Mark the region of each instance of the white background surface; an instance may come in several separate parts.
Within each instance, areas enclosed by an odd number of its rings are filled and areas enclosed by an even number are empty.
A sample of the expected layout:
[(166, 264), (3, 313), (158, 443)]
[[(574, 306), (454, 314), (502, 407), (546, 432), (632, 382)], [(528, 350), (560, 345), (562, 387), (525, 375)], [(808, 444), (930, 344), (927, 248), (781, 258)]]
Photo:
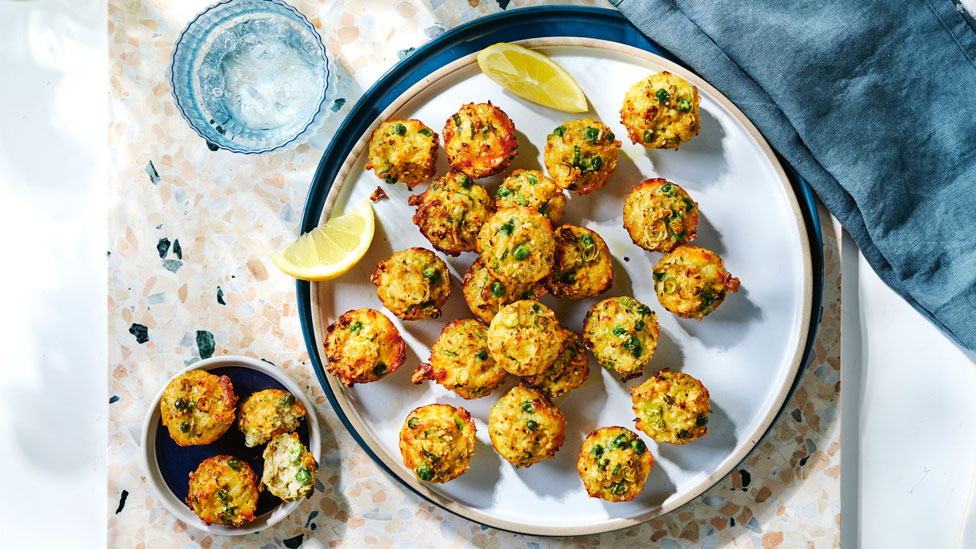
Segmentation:
[[(0, 466), (4, 474), (0, 500), (0, 547), (37, 546), (105, 547), (105, 514), (113, 512), (104, 494), (107, 398), (105, 303), (107, 115), (106, 9), (104, 0), (0, 1), (0, 187), (1, 281), (5, 289), (0, 343), (5, 353), (0, 372)], [(843, 538), (845, 547), (976, 547), (976, 493), (976, 354), (961, 350), (885, 286), (847, 240), (844, 251), (843, 464)], [(976, 0), (963, 0), (971, 10)]]

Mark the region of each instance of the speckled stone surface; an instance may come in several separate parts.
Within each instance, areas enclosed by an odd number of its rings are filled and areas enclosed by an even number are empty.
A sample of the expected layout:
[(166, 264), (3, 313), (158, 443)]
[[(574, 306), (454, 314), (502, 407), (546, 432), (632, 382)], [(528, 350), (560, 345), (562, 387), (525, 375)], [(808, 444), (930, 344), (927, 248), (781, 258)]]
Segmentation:
[[(293, 280), (279, 273), (267, 255), (294, 238), (310, 181), (329, 136), (365, 88), (408, 52), (449, 28), (488, 13), (546, 2), (476, 0), (291, 2), (319, 28), (340, 82), (328, 100), (323, 130), (304, 144), (253, 157), (210, 150), (179, 116), (165, 78), (173, 41), (201, 5), (173, 0), (110, 0), (108, 30), (110, 49), (110, 161), (108, 309), (109, 349), (108, 545), (112, 547), (212, 547), (432, 546), (527, 547), (617, 545), (661, 547), (839, 547), (840, 501), (840, 267), (836, 232), (828, 220), (822, 223), (826, 272), (823, 319), (810, 363), (783, 415), (743, 464), (702, 496), (675, 512), (636, 527), (597, 536), (564, 539), (536, 538), (489, 529), (442, 511), (401, 488), (367, 458), (336, 418), (309, 366), (297, 314)], [(150, 401), (169, 377), (195, 360), (221, 354), (240, 354), (272, 361), (305, 387), (322, 422), (322, 463), (314, 497), (301, 503), (299, 511), (265, 532), (235, 538), (210, 536), (187, 526), (164, 510), (147, 485), (138, 459), (140, 430)], [(609, 7), (605, 2), (571, 2)]]

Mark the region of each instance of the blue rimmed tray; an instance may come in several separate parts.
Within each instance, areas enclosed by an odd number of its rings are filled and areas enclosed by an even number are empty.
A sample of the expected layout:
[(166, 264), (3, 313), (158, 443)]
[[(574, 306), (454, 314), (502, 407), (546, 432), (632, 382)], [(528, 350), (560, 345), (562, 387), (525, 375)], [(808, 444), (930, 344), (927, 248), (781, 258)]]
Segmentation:
[[(380, 229), (372, 251), (355, 270), (335, 284), (352, 302), (320, 295), (324, 287), (299, 282), (297, 287), (300, 316), (312, 364), (338, 416), (374, 461), (405, 486), (434, 503), (470, 519), (499, 528), (542, 535), (564, 535), (600, 532), (628, 526), (679, 507), (713, 484), (735, 466), (767, 431), (792, 389), (812, 345), (819, 316), (822, 285), (822, 246), (812, 194), (804, 182), (793, 174), (789, 178), (757, 132), (753, 136), (771, 170), (778, 172), (786, 199), (782, 208), (802, 254), (796, 266), (803, 297), (799, 312), (790, 318), (796, 329), (793, 340), (766, 395), (758, 421), (737, 423), (734, 402), (730, 402), (727, 430), (732, 431), (735, 444), (710, 461), (706, 459), (700, 478), (681, 481), (669, 488), (666, 482), (654, 488), (655, 496), (628, 506), (597, 506), (583, 519), (566, 515), (566, 508), (585, 508), (587, 502), (574, 501), (569, 489), (558, 493), (540, 486), (576, 477), (575, 469), (560, 461), (571, 461), (579, 446), (570, 435), (552, 470), (536, 467), (513, 476), (485, 454), (494, 451), (481, 445), (472, 470), (461, 478), (473, 480), (435, 488), (419, 483), (401, 466), (388, 430), (414, 405), (434, 401), (465, 405), (479, 418), (479, 406), (486, 409), (498, 395), (469, 403), (432, 388), (418, 395), (409, 384), (409, 372), (398, 372), (381, 383), (343, 391), (323, 371), (316, 333), (352, 303), (382, 309), (363, 280), (379, 256), (404, 246), (398, 233), (417, 233), (409, 224), (400, 231), (386, 230), (403, 223), (405, 213), (385, 204), (406, 201), (400, 192), (387, 188), (393, 199), (377, 205)], [(307, 201), (302, 227), (303, 233), (318, 224), (323, 215), (360, 195), (368, 195), (378, 180), (362, 179), (357, 164), (364, 138), (379, 119), (393, 113), (428, 113), (420, 118), (435, 128), (459, 105), (426, 111), (422, 105), (434, 97), (449, 101), (451, 87), (471, 80), (470, 54), (498, 41), (534, 40), (533, 47), (549, 48), (556, 59), (571, 66), (573, 56), (584, 55), (589, 47), (609, 64), (622, 57), (647, 58), (654, 67), (674, 60), (613, 11), (592, 8), (546, 7), (511, 11), (473, 21), (444, 34), (413, 53), (380, 79), (360, 100), (335, 135), (320, 164)], [(660, 361), (681, 361), (686, 370), (704, 379), (716, 402), (723, 405), (724, 382), (709, 383), (693, 341), (708, 341), (711, 317), (702, 324), (706, 331), (662, 316), (663, 331), (675, 334), (670, 348), (660, 349), (650, 368), (661, 367)], [(561, 404), (573, 424), (573, 411), (579, 411), (580, 431), (588, 431), (586, 414), (594, 413), (579, 401), (619, 388), (611, 384), (603, 386), (592, 380)], [(724, 128), (726, 116), (741, 117), (741, 113), (703, 81), (699, 86), (711, 99), (716, 118), (703, 125), (702, 143), (707, 131), (739, 131), (732, 127)], [(680, 477), (682, 466), (694, 468), (699, 457), (664, 447), (655, 453), (661, 468), (654, 471), (668, 479)], [(703, 216), (718, 219), (712, 246), (721, 246), (729, 238), (734, 249), (736, 238), (721, 218), (722, 199), (702, 200)], [(425, 360), (424, 349), (443, 322), (433, 322), (425, 326), (397, 324), (411, 335), (416, 348), (409, 358)], [(674, 177), (678, 169), (664, 151), (660, 156), (649, 154), (651, 168), (640, 164), (648, 159), (638, 158), (633, 165), (640, 175), (650, 177), (649, 169), (664, 177)], [(553, 513), (561, 513), (565, 520), (540, 520), (523, 511), (499, 512), (509, 494), (533, 508), (551, 508)], [(734, 321), (735, 314), (762, 315), (767, 304), (761, 300), (754, 310), (726, 305), (724, 317), (712, 323)], [(762, 277), (761, 266), (747, 265), (744, 285), (755, 297), (764, 289), (753, 284)], [(491, 99), (522, 108), (497, 89), (469, 100)], [(369, 409), (369, 401), (394, 402), (387, 417)], [(469, 315), (462, 304), (446, 310), (444, 320)], [(709, 426), (712, 439), (722, 443), (722, 420)], [(544, 109), (530, 107), (521, 118), (545, 117)], [(681, 150), (707, 154), (707, 146), (695, 148), (693, 141)], [(617, 117), (600, 110), (601, 118), (613, 128)], [(709, 188), (696, 189), (694, 183), (688, 187), (694, 196), (710, 194)], [(463, 260), (451, 263), (456, 277), (465, 267)], [(756, 130), (743, 118), (738, 122), (747, 134)], [(486, 494), (482, 485), (494, 482), (501, 487)], [(573, 117), (547, 111), (554, 121)], [(479, 477), (478, 466), (498, 474)], [(636, 296), (647, 303), (657, 305), (654, 296)], [(733, 274), (736, 260), (730, 254), (727, 258)], [(644, 51), (663, 58), (656, 64)], [(532, 134), (514, 117), (518, 128)], [(682, 67), (674, 66), (673, 71), (688, 73)], [(587, 197), (571, 199), (582, 205)], [(621, 416), (617, 424), (633, 419)], [(533, 133), (532, 142), (543, 142)], [(410, 369), (416, 364), (409, 362), (403, 369)], [(620, 403), (614, 398), (607, 407)], [(586, 78), (579, 79), (586, 90)], [(545, 125), (542, 135), (552, 129)], [(346, 279), (352, 287), (342, 287)], [(422, 238), (415, 245), (426, 245)]]

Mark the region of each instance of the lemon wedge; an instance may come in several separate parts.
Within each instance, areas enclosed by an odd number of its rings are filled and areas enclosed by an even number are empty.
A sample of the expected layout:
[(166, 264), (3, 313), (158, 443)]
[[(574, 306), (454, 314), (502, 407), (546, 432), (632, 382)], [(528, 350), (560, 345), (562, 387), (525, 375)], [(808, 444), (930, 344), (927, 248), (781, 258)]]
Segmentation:
[(586, 98), (582, 90), (573, 77), (552, 59), (538, 52), (511, 43), (497, 43), (480, 51), (477, 56), (478, 64), (484, 74), (490, 79), (515, 95), (534, 103), (565, 112), (586, 112), (588, 108)]
[(366, 199), (344, 215), (330, 219), (324, 224), (301, 236), (282, 250), (271, 255), (272, 262), (285, 273), (299, 279), (311, 281), (319, 281), (333, 279), (345, 273), (361, 259), (371, 244), (374, 232), (374, 215), (370, 202)]

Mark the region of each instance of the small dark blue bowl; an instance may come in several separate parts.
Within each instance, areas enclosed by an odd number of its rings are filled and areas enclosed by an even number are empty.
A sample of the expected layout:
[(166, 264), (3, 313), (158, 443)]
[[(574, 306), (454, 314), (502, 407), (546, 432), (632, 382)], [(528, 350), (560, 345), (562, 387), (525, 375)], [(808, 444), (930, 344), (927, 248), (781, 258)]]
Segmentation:
[[(263, 445), (248, 449), (236, 422), (221, 438), (207, 445), (179, 446), (172, 440), (166, 427), (162, 424), (159, 409), (162, 389), (148, 412), (143, 432), (144, 463), (148, 478), (166, 507), (186, 523), (197, 528), (221, 535), (234, 535), (254, 532), (276, 523), (293, 510), (299, 502), (285, 502), (265, 491), (260, 494), (255, 520), (238, 529), (221, 525), (207, 525), (193, 514), (185, 502), (188, 491), (189, 476), (204, 460), (219, 455), (230, 455), (247, 462), (259, 479), (263, 473)], [(229, 377), (240, 404), (253, 393), (267, 389), (279, 389), (289, 391), (304, 405), (309, 415), (296, 433), (318, 462), (320, 443), (318, 424), (314, 409), (300, 388), (281, 370), (269, 364), (246, 357), (224, 356), (201, 361), (182, 371), (178, 375), (194, 368)]]

